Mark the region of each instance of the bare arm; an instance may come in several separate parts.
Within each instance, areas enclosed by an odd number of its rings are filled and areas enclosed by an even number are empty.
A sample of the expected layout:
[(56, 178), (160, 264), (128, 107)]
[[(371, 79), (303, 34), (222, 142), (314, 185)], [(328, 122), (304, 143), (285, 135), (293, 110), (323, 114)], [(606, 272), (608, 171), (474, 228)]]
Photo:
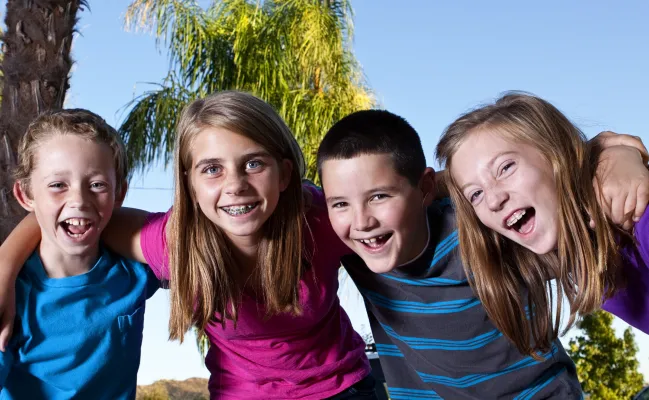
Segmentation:
[(102, 240), (115, 252), (127, 258), (146, 263), (140, 243), (140, 239), (143, 226), (149, 213), (143, 210), (131, 208), (119, 208), (114, 211), (110, 221), (102, 234)]
[(0, 247), (0, 350), (4, 352), (12, 333), (15, 314), (15, 282), (18, 274), (29, 257), (37, 247), (41, 237), (41, 233), (37, 220), (33, 214), (30, 214), (22, 220)]

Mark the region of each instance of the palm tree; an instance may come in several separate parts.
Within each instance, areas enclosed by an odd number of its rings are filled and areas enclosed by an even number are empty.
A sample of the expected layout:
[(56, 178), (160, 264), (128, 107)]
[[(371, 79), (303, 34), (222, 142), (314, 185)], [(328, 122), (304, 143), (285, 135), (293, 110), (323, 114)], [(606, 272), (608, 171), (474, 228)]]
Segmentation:
[(0, 244), (24, 214), (11, 195), (13, 181), (11, 175), (16, 159), (17, 146), (30, 121), (41, 112), (62, 107), (68, 86), (68, 78), (72, 62), (70, 56), (70, 51), (78, 10), (87, 4), (83, 0), (8, 0), (5, 20), (6, 30), (2, 38), (4, 44), (2, 66), (3, 76), (2, 99), (0, 110), (0, 179)]
[(209, 7), (202, 9), (195, 0), (134, 0), (126, 13), (126, 25), (131, 28), (143, 27), (154, 31), (159, 41), (169, 46), (170, 68), (167, 76), (159, 86), (137, 98), (126, 107), (132, 107), (120, 129), (126, 143), (131, 164), (141, 170), (159, 157), (168, 162), (171, 157), (177, 118), (184, 105), (196, 98), (219, 90), (236, 89), (252, 92), (273, 105), (293, 131), (304, 152), (308, 168), (307, 178), (316, 181), (315, 158), (317, 147), (323, 135), (338, 119), (356, 110), (370, 108), (375, 104), (351, 48), (353, 31), (352, 12), (349, 0), (267, 0), (263, 1), (233, 0), (213, 1)]

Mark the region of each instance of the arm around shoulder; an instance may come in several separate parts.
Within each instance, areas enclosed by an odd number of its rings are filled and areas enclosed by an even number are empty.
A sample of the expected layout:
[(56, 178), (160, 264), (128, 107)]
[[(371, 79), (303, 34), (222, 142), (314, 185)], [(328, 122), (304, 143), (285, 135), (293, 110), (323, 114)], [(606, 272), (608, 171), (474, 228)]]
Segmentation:
[(110, 249), (127, 258), (146, 263), (140, 241), (143, 227), (147, 220), (149, 213), (143, 210), (123, 207), (114, 211), (111, 219), (102, 234), (102, 239)]

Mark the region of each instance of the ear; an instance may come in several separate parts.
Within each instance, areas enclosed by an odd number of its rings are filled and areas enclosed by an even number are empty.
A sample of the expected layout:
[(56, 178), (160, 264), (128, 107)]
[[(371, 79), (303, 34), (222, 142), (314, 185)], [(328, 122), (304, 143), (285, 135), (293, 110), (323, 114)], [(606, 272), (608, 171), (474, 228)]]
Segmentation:
[(279, 165), (281, 174), (280, 181), (280, 192), (284, 192), (290, 183), (293, 167), (293, 163), (287, 159), (282, 159)]
[(18, 202), (26, 211), (31, 212), (33, 211), (33, 200), (32, 200), (20, 181), (16, 180), (13, 187), (13, 193)]
[(117, 208), (121, 207), (126, 196), (126, 195), (128, 188), (128, 184), (126, 180), (123, 180), (120, 185), (120, 189), (118, 190), (117, 195), (115, 199), (115, 208)]
[(435, 191), (436, 187), (435, 180), (435, 172), (433, 168), (427, 167), (424, 171), (420, 179), (419, 186), (420, 191), (421, 189), (423, 201), (422, 206), (427, 207), (431, 204), (435, 197)]

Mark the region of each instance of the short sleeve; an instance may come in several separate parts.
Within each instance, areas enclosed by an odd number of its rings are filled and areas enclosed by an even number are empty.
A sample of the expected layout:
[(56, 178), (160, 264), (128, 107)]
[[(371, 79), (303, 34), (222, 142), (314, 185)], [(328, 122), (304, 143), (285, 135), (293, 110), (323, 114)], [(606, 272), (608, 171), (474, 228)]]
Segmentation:
[(166, 281), (169, 279), (168, 260), (166, 238), (166, 227), (171, 211), (164, 213), (150, 213), (147, 217), (141, 232), (140, 241), (141, 248), (145, 259), (147, 263), (157, 278), (162, 281)]
[(648, 334), (649, 332), (649, 213), (645, 213), (641, 219), (635, 226), (634, 234), (635, 240), (635, 245), (627, 246), (621, 250), (623, 266), (624, 284), (611, 298), (604, 302), (602, 308), (615, 315), (636, 328)]

